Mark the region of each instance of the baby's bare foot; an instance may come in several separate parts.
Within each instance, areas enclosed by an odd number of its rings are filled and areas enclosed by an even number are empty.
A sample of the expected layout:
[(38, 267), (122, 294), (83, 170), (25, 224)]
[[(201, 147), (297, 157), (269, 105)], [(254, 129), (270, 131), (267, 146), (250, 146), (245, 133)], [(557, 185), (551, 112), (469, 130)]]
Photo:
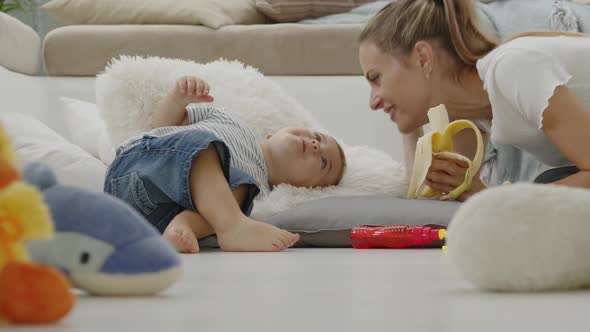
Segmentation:
[(199, 249), (198, 242), (196, 237), (192, 231), (187, 225), (180, 224), (178, 225), (172, 225), (166, 228), (165, 232), (163, 233), (163, 237), (172, 244), (175, 249), (180, 253), (198, 253)]
[(279, 251), (293, 246), (299, 239), (299, 235), (288, 232), (271, 225), (253, 220), (248, 218), (244, 218), (233, 227), (227, 231), (221, 233), (217, 233), (218, 242), (222, 250), (227, 251)]

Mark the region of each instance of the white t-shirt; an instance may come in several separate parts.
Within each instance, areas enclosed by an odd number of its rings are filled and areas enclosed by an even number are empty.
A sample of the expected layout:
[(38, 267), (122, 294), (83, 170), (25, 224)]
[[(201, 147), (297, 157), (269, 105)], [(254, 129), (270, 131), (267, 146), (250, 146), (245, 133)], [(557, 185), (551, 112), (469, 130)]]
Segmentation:
[(558, 36), (560, 37), (522, 37), (502, 45), (477, 62), (477, 69), (490, 99), (493, 116), (491, 130), (491, 140), (494, 145), (512, 145), (530, 153), (536, 158), (546, 164), (555, 167), (566, 166), (572, 164), (550, 140), (543, 130), (543, 114), (548, 105), (549, 100), (558, 86), (566, 86), (586, 108), (590, 112), (590, 38)]

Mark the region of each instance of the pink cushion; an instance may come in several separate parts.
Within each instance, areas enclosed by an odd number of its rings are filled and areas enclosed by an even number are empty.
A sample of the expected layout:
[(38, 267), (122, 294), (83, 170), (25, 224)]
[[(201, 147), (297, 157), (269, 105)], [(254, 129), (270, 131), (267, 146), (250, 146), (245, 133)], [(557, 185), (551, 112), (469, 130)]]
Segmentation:
[(293, 22), (309, 18), (315, 18), (327, 15), (346, 12), (360, 5), (376, 1), (374, 0), (256, 0), (256, 6), (258, 10), (268, 17), (278, 22)]

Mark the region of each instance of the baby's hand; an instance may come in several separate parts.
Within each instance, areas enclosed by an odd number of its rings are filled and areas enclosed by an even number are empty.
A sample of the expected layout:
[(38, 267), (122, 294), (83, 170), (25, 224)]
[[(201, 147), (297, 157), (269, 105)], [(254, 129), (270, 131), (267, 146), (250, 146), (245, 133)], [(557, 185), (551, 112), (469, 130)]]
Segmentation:
[(208, 83), (201, 79), (193, 76), (185, 76), (178, 79), (172, 91), (172, 94), (176, 100), (180, 103), (186, 104), (202, 102), (211, 102), (215, 99), (209, 95), (210, 87)]

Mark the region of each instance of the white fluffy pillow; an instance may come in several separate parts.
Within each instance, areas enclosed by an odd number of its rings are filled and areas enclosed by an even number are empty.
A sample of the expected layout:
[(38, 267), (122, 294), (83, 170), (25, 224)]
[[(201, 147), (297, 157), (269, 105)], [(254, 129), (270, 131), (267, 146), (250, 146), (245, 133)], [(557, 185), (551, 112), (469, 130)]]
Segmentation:
[[(211, 85), (211, 93), (215, 98), (214, 105), (227, 107), (240, 116), (246, 125), (255, 130), (260, 138), (281, 128), (289, 126), (315, 128), (326, 132), (307, 110), (273, 81), (263, 76), (258, 70), (235, 61), (230, 62), (221, 60), (206, 64), (202, 64), (181, 60), (159, 58), (124, 57), (112, 61), (104, 73), (99, 75), (96, 82), (96, 98), (100, 113), (104, 118), (109, 139), (115, 144), (120, 144), (130, 137), (150, 129), (150, 119), (156, 103), (172, 86), (179, 77), (187, 75), (199, 76)], [(289, 185), (281, 185), (274, 189), (268, 199), (256, 201), (253, 213), (254, 217), (263, 220), (275, 214), (297, 206), (312, 199), (340, 195), (382, 194), (397, 197), (404, 197), (406, 191), (405, 172), (401, 164), (390, 157), (385, 153), (368, 147), (352, 147), (342, 143), (349, 165), (340, 186), (318, 189), (297, 188)]]
[(246, 67), (239, 62), (221, 60), (205, 64), (201, 64), (190, 61), (154, 57), (146, 58), (125, 56), (111, 62), (104, 74), (98, 75), (96, 83), (96, 101), (107, 126), (107, 131), (113, 144), (117, 145), (134, 135), (150, 129), (151, 115), (157, 102), (174, 84), (178, 78), (188, 75), (195, 75), (207, 81), (211, 87), (211, 93), (216, 99), (211, 105), (227, 107), (241, 116), (247, 126), (257, 130), (260, 138), (281, 128), (288, 126), (317, 127), (317, 123), (308, 111), (287, 94), (274, 82), (265, 78), (256, 68)]
[(343, 148), (347, 156), (348, 168), (340, 184), (336, 186), (309, 189), (284, 184), (276, 187), (267, 198), (256, 201), (252, 213), (252, 217), (258, 220), (265, 220), (269, 217), (290, 208), (296, 207), (310, 200), (334, 196), (371, 195), (378, 194), (401, 198), (405, 196), (408, 184), (405, 175), (405, 170), (401, 163), (393, 160), (389, 155), (382, 151), (363, 146), (348, 146), (344, 145)]

